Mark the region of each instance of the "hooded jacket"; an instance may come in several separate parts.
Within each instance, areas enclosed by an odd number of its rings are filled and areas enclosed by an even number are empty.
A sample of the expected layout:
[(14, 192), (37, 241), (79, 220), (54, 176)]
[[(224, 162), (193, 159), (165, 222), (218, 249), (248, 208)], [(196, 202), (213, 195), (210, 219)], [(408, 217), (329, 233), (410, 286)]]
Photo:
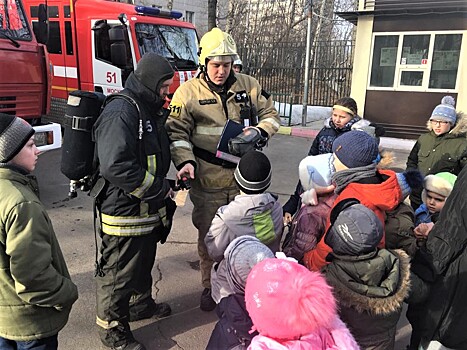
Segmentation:
[[(419, 249), (412, 262), (412, 271), (426, 283), (430, 288), (428, 299), (423, 302), (422, 313), (419, 318), (423, 320), (421, 327), (423, 331), (422, 337), (426, 340), (437, 340), (447, 347), (454, 349), (467, 349), (467, 333), (464, 328), (467, 323), (467, 306), (465, 300), (467, 293), (467, 229), (466, 224), (467, 208), (467, 169), (464, 167), (457, 179), (453, 189), (444, 206), (436, 223), (430, 232), (426, 241), (426, 246)], [(417, 294), (420, 290), (414, 290), (413, 294)]]
[(307, 155), (315, 155), (327, 153), (332, 153), (332, 145), (335, 139), (344, 133), (351, 130), (353, 124), (354, 124), (361, 120), (360, 116), (355, 116), (342, 128), (337, 128), (332, 121), (331, 117), (327, 118), (324, 123), (324, 127), (320, 130), (315, 138), (309, 151)]
[[(437, 136), (434, 132), (429, 120), (427, 122), (427, 128), (429, 132), (421, 135), (418, 139), (410, 153), (407, 160), (407, 169), (417, 169), (421, 171), (424, 176), (441, 172), (449, 172), (453, 174), (458, 175), (460, 171), (467, 163), (467, 115), (459, 113), (457, 122), (451, 130), (447, 133)], [(414, 189), (410, 195), (410, 201), (415, 211), (422, 203), (421, 197), (422, 189)]]
[(242, 124), (241, 115), (247, 104), (255, 112), (259, 120), (258, 127), (265, 131), (270, 138), (278, 131), (280, 124), (280, 119), (269, 94), (262, 90), (258, 82), (252, 77), (242, 74), (235, 74), (234, 78), (228, 77), (234, 82), (225, 93), (225, 99), (211, 88), (204, 78), (203, 72), (199, 76), (182, 84), (175, 92), (170, 105), (171, 113), (166, 125), (171, 141), (171, 151), (174, 164), (179, 170), (185, 163), (193, 163), (196, 167), (196, 176), (192, 184), (193, 188), (207, 189), (214, 191), (224, 189), (237, 189), (233, 175), (234, 167), (230, 169), (223, 169), (218, 165), (210, 163), (196, 156), (194, 150), (199, 149), (212, 155), (216, 153), (217, 148), (224, 126), (229, 119)]
[[(351, 198), (356, 198), (364, 205), (373, 210), (384, 225), (385, 221), (385, 212), (391, 210), (395, 209), (402, 200), (402, 194), (395, 172), (388, 170), (377, 170), (379, 176), (376, 176), (381, 178), (380, 183), (373, 183), (355, 182), (348, 184), (335, 200), (333, 207), (338, 203), (344, 199)], [(318, 271), (327, 264), (326, 257), (332, 250), (324, 241), (325, 235), (323, 235), (316, 248), (304, 254), (304, 264), (311, 270)], [(383, 234), (383, 238), (379, 246), (381, 248), (385, 248), (385, 237)], [(328, 214), (326, 232), (330, 226), (330, 218)]]
[[(167, 220), (164, 199), (171, 186), (165, 178), (170, 166), (171, 161), (168, 136), (164, 127), (168, 112), (162, 108), (163, 102), (157, 94), (142, 84), (134, 74), (130, 74), (125, 84), (125, 89), (120, 93), (130, 96), (137, 102), (144, 125), (140, 131), (138, 112), (133, 104), (119, 98), (115, 98), (108, 103), (96, 122), (94, 126), (94, 135), (96, 143), (101, 176), (106, 180), (106, 184), (99, 198), (100, 208), (102, 219), (102, 229), (105, 234), (121, 236), (135, 236), (148, 234)], [(142, 131), (142, 141), (138, 138)]]
[(381, 249), (371, 253), (360, 256), (342, 256), (332, 253), (333, 261), (322, 270), (328, 282), (334, 289), (334, 294), (339, 304), (341, 319), (349, 328), (355, 339), (362, 349), (382, 350), (394, 349), (395, 335), (398, 321), (401, 315), (403, 303), (409, 292), (410, 284), (410, 267), (408, 254), (401, 250), (390, 251), (385, 249)]
[(0, 336), (4, 338), (19, 341), (30, 341), (44, 338), (55, 335), (66, 325), (72, 305), (78, 298), (77, 286), (72, 282), (63, 256), (53, 229), (51, 221), (38, 197), (38, 187), (35, 178), (23, 174), (4, 164), (0, 169), (0, 282), (1, 286), (0, 301)]
[(270, 193), (266, 193), (252, 195), (242, 194), (235, 197), (234, 201), (226, 205), (219, 208), (213, 220), (210, 228), (205, 238), (205, 243), (209, 254), (212, 259), (217, 262), (213, 267), (211, 274), (212, 294), (213, 299), (218, 303), (223, 298), (234, 292), (228, 283), (226, 278), (227, 274), (227, 264), (224, 258), (224, 253), (227, 247), (235, 238), (246, 235), (252, 236), (257, 238), (274, 252), (280, 251), (280, 242), (282, 237), (283, 229), (282, 209), (277, 197)]
[(441, 172), (449, 172), (453, 174), (458, 175), (460, 171), (467, 163), (467, 114), (459, 114), (457, 122), (449, 132), (438, 136), (433, 132), (433, 128), (428, 120), (427, 125), (429, 132), (421, 135), (415, 144), (408, 157), (407, 164), (407, 169), (417, 169), (421, 171), (424, 176)]

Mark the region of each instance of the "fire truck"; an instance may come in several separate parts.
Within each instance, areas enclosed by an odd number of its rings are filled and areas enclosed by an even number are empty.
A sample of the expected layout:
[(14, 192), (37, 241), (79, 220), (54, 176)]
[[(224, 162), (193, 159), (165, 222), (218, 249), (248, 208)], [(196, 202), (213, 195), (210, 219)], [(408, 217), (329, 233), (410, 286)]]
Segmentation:
[[(56, 122), (61, 122), (63, 117), (69, 92), (75, 90), (95, 91), (108, 94), (120, 91), (128, 75), (133, 71), (142, 55), (147, 52), (154, 52), (167, 58), (176, 71), (172, 92), (182, 83), (195, 75), (198, 64), (198, 40), (195, 28), (191, 23), (181, 21), (182, 13), (175, 11), (167, 11), (154, 7), (143, 6), (104, 0), (47, 0), (49, 24), (49, 36), (47, 47), (53, 67), (52, 102), (51, 114)], [(25, 0), (26, 8), (36, 28), (38, 18), (38, 8), (42, 0)]]
[(37, 39), (32, 31), (21, 0), (0, 0), (0, 112), (18, 116), (30, 122), (36, 129), (36, 143), (42, 151), (61, 147), (61, 132), (60, 125), (53, 123), (42, 124), (42, 117), (48, 113), (50, 107), (51, 89), (51, 73), (49, 61), (46, 49), (40, 42), (44, 43), (47, 39), (46, 11), (44, 6), (38, 7)]

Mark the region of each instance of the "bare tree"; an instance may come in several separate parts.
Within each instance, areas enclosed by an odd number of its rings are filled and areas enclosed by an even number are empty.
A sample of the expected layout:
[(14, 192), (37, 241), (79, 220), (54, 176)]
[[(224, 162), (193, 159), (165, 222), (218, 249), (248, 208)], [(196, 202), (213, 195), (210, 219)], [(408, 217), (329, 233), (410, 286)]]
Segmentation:
[(208, 0), (208, 31), (217, 26), (217, 0)]

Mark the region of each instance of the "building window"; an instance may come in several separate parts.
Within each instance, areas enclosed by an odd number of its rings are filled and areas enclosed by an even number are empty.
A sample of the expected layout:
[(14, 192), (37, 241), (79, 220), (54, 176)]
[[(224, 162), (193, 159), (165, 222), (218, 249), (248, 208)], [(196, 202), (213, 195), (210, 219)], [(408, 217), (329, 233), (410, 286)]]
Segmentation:
[(371, 73), (369, 83), (369, 90), (382, 89), (420, 91), (433, 91), (437, 89), (448, 90), (456, 90), (459, 60), (462, 43), (463, 33), (443, 32), (430, 33), (426, 32), (419, 33), (402, 33), (374, 34)]
[(194, 19), (195, 13), (191, 11), (186, 11), (185, 20), (186, 21), (190, 23), (194, 23)]

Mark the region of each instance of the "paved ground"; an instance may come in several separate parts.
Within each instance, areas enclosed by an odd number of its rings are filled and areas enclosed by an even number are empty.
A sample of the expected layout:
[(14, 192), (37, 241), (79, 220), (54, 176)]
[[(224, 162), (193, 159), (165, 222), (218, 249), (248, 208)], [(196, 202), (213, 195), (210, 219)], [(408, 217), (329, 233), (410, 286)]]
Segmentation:
[[(148, 350), (163, 349), (176, 349), (193, 350), (204, 349), (217, 318), (214, 312), (206, 313), (199, 310), (199, 297), (202, 290), (196, 250), (196, 232), (191, 223), (191, 203), (187, 199), (187, 204), (177, 210), (173, 230), (166, 244), (158, 246), (157, 260), (153, 271), (153, 296), (159, 301), (170, 302), (174, 314), (162, 320), (149, 320), (137, 322), (131, 325), (136, 338), (146, 346)], [(97, 336), (95, 326), (95, 287), (93, 278), (95, 255), (95, 246), (92, 221), (92, 202), (86, 194), (79, 193), (78, 198), (71, 200), (67, 199), (68, 187), (67, 179), (60, 173), (60, 149), (42, 155), (36, 172), (40, 183), (42, 199), (47, 207), (68, 264), (73, 281), (78, 285), (80, 296), (72, 311), (68, 325), (61, 332), (59, 338), (60, 350), (89, 349), (103, 349)], [(298, 178), (297, 171), (298, 162), (307, 154), (311, 142), (310, 138), (276, 135), (265, 150), (273, 165), (273, 178), (270, 190), (279, 194), (283, 204), (294, 189)], [(396, 349), (404, 349), (411, 329), (406, 324), (405, 318), (401, 318)], [(395, 159), (394, 167), (401, 169), (405, 167), (408, 150), (394, 150)]]

